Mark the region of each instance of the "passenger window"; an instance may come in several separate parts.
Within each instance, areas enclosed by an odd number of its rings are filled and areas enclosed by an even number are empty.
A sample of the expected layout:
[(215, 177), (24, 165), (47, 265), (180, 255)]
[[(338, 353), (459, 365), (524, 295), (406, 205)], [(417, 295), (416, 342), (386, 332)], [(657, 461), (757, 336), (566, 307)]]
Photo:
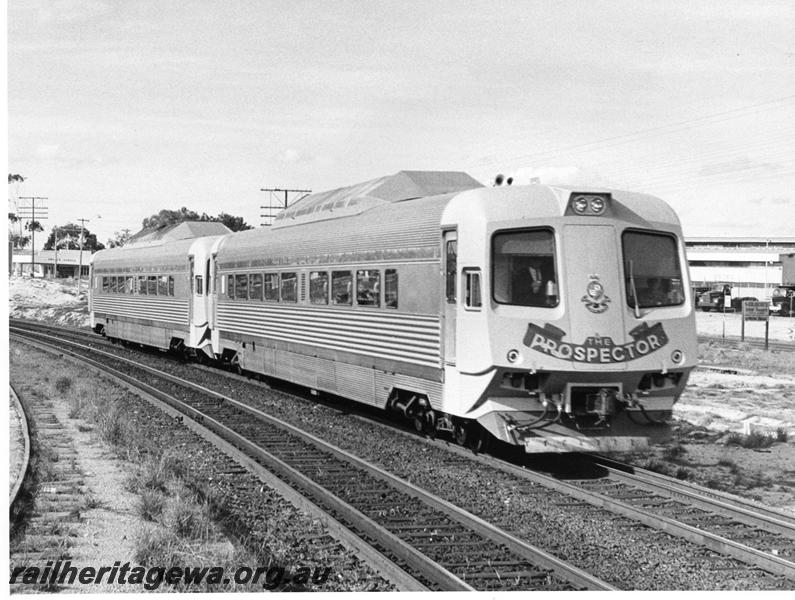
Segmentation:
[(352, 273), (349, 271), (332, 271), (332, 292), (333, 304), (338, 305), (352, 305)]
[(465, 282), (465, 307), (469, 308), (478, 309), (482, 307), (481, 284), (481, 275), (479, 270), (465, 269), (463, 273)]
[(175, 289), (174, 291), (175, 284), (175, 280), (174, 276), (168, 276), (168, 295), (170, 296), (174, 296), (175, 294)]
[(227, 275), (227, 294), (230, 299), (235, 299), (235, 275)]
[(255, 300), (262, 300), (263, 296), (263, 275), (260, 273), (256, 273), (249, 276), (249, 295), (250, 299)]
[(137, 279), (137, 284), (138, 294), (142, 295), (146, 295), (147, 293), (146, 277), (140, 276)]
[(310, 283), (309, 288), (310, 302), (313, 304), (328, 304), (328, 272), (310, 272)]
[(357, 304), (361, 306), (380, 306), (380, 271), (376, 270), (357, 270)]
[(235, 276), (235, 299), (248, 299), (248, 274), (239, 274)]
[(203, 295), (203, 279), (201, 275), (197, 275), (194, 279), (195, 280), (194, 293), (199, 296)]
[(457, 258), (457, 240), (449, 240), (446, 245), (446, 298), (448, 302), (455, 303), (456, 299), (456, 280)]
[(385, 269), (384, 290), (384, 297), (385, 307), (390, 308), (398, 308), (398, 274), (396, 269)]
[(157, 276), (148, 276), (147, 279), (147, 295), (157, 295)]
[(264, 299), (267, 301), (279, 302), (279, 273), (266, 273), (264, 276)]
[(294, 272), (281, 273), (281, 300), (285, 302), (297, 302), (297, 274)]
[(158, 295), (166, 296), (170, 295), (169, 293), (168, 282), (169, 276), (159, 276), (158, 279), (158, 292), (157, 290)]

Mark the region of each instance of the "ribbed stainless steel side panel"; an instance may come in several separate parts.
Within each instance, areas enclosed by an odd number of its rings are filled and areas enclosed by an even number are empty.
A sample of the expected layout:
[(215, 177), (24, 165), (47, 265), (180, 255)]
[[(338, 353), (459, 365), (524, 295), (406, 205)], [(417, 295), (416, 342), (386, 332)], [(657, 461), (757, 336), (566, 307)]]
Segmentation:
[(401, 374), (391, 373), (387, 373), (383, 371), (376, 371), (375, 376), (375, 388), (379, 397), (384, 397), (383, 391), (387, 391), (396, 388), (426, 394), (433, 409), (442, 410), (443, 388), (444, 384), (442, 383)]
[(343, 396), (361, 402), (373, 405), (375, 402), (375, 371), (369, 368), (337, 362), (335, 366), (336, 368), (336, 380), (338, 393)]
[(188, 299), (151, 296), (117, 295), (100, 295), (94, 297), (94, 312), (117, 316), (144, 319), (180, 325), (188, 325)]
[(440, 366), (440, 325), (438, 316), (387, 314), (380, 312), (348, 311), (268, 304), (220, 302), (218, 306), (218, 331), (258, 336), (281, 341), (309, 344), (329, 349), (435, 367)]

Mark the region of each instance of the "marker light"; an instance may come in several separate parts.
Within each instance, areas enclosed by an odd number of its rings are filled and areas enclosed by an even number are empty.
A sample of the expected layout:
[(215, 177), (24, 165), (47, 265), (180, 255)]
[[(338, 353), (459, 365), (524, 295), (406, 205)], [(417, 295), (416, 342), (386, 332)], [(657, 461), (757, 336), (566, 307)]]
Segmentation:
[(572, 214), (584, 216), (604, 216), (610, 212), (610, 207), (611, 195), (608, 193), (589, 193), (575, 192), (570, 195), (569, 203), (566, 210), (567, 214)]
[(590, 197), (590, 207), (592, 211), (597, 214), (601, 214), (604, 210), (605, 206), (604, 198), (598, 196)]

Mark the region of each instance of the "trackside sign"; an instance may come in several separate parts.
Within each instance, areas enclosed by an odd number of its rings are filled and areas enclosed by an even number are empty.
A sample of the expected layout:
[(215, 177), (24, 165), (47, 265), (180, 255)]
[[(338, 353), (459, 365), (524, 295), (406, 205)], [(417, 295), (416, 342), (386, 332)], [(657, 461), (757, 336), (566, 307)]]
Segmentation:
[(581, 345), (562, 341), (567, 332), (546, 323), (544, 329), (530, 322), (523, 343), (531, 349), (564, 360), (593, 364), (605, 364), (627, 362), (650, 354), (665, 346), (669, 340), (661, 323), (650, 326), (644, 322), (629, 332), (632, 341), (618, 345), (609, 337), (589, 336)]

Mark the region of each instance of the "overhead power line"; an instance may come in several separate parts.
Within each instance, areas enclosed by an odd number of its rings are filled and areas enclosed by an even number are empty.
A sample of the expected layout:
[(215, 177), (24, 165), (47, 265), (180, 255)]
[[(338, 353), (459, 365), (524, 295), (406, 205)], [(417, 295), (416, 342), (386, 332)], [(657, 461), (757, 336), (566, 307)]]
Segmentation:
[[(763, 110), (753, 110), (765, 107), (769, 108), (773, 105), (785, 103), (795, 99), (795, 95), (791, 95), (755, 104), (719, 112), (686, 120), (645, 129), (634, 132), (548, 150), (505, 158), (501, 160), (501, 164), (509, 163), (521, 160), (539, 160), (552, 158), (569, 152), (576, 151), (580, 152), (586, 149), (596, 150), (623, 144), (654, 135), (662, 135), (684, 131), (696, 127), (720, 123), (740, 117), (767, 111)], [(470, 165), (471, 168), (493, 163), (494, 158), (480, 160), (477, 164)]]

